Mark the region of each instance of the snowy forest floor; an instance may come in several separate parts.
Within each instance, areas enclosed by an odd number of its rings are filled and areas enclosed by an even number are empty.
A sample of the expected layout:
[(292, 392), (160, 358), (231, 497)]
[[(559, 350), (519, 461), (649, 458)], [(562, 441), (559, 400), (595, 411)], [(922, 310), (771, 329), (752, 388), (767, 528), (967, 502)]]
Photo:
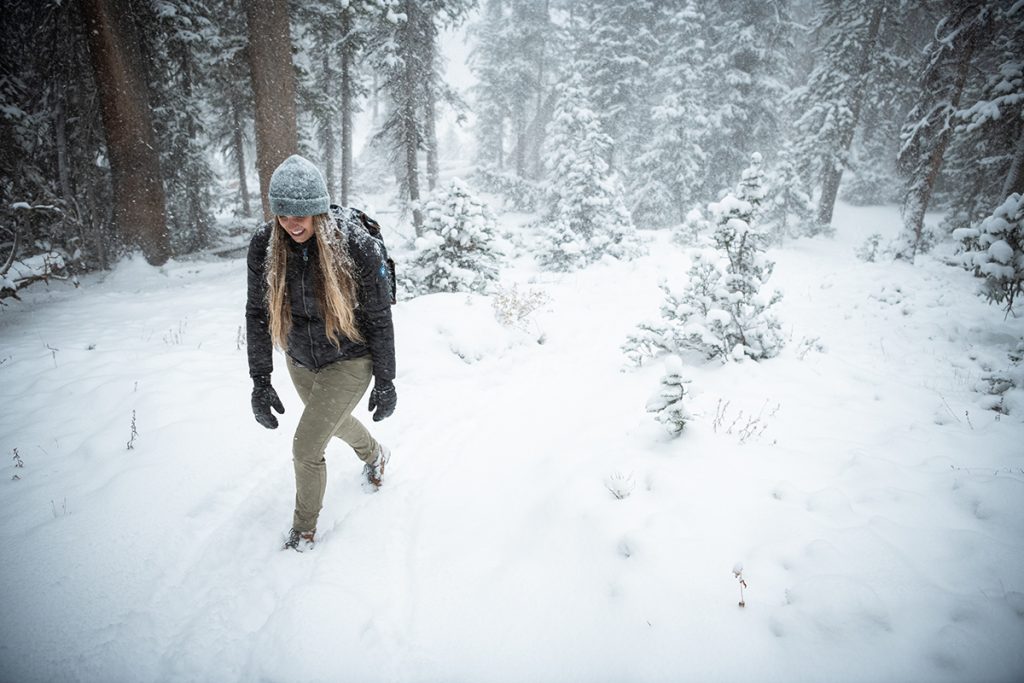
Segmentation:
[[(687, 252), (652, 232), (650, 255), (629, 263), (602, 263), (569, 276), (538, 272), (525, 257), (503, 271), (503, 283), (542, 289), (551, 299), (525, 332), (499, 326), (487, 297), (452, 294), (420, 297), (395, 306), (399, 403), (394, 417), (371, 428), (394, 452), (386, 486), (374, 495), (360, 490), (360, 462), (341, 441), (327, 450), (329, 480), (316, 550), (302, 554), (279, 550), (291, 518), (294, 487), (289, 445), (301, 405), (277, 354), (274, 383), (288, 409), (277, 431), (264, 431), (251, 417), (243, 329), (245, 260), (176, 261), (156, 270), (133, 258), (73, 289), (63, 283), (34, 289), (0, 311), (2, 617), (0, 621), (0, 681), (1013, 681), (1024, 675), (1024, 403), (1019, 391), (1007, 399), (1008, 416), (989, 410), (972, 385), (1024, 335), (1024, 319), (1009, 318), (974, 295), (979, 281), (928, 256), (914, 264), (858, 261), (853, 250), (869, 233), (896, 234), (895, 209), (839, 207), (836, 239), (795, 240), (772, 252), (787, 346), (775, 360), (690, 367), (692, 423), (674, 440), (643, 410), (661, 375), (661, 363), (627, 371), (620, 346), (639, 320), (657, 316), (662, 276), (678, 282), (687, 269)], [(735, 563), (743, 564), (746, 606), (740, 609)], [(630, 493), (617, 500), (608, 485)]]

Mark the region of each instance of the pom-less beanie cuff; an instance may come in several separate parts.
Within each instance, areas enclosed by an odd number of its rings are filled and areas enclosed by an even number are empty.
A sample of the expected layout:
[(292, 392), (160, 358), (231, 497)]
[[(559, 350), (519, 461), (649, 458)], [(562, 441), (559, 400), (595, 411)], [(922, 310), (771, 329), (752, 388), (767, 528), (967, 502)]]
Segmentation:
[(330, 201), (327, 196), (306, 199), (279, 197), (270, 194), (269, 199), (270, 208), (272, 213), (279, 216), (312, 216), (329, 212)]
[(268, 195), (270, 209), (275, 215), (294, 216), (307, 216), (328, 213), (330, 204), (328, 189), (320, 172), (313, 163), (298, 155), (292, 155), (279, 165), (273, 173), (269, 184)]

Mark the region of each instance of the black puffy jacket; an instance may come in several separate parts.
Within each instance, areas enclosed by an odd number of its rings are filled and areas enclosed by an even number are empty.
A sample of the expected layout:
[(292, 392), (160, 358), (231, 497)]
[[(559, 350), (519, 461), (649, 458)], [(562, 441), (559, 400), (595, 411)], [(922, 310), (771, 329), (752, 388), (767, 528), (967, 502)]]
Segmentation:
[[(356, 211), (332, 207), (332, 215), (339, 238), (347, 247), (355, 271), (353, 275), (357, 285), (356, 322), (365, 342), (357, 342), (342, 336), (337, 346), (328, 337), (315, 292), (319, 285), (317, 236), (301, 245), (287, 238), (288, 247), (286, 283), (291, 306), (291, 326), (286, 353), (298, 365), (316, 371), (334, 362), (372, 355), (374, 377), (393, 381), (395, 374), (394, 333), (391, 312), (390, 273), (378, 241), (361, 225)], [(248, 290), (246, 310), (248, 363), (251, 376), (270, 375), (273, 368), (271, 339), (268, 324), (265, 265), (271, 231), (276, 229), (276, 220), (272, 219), (257, 230), (251, 240), (248, 252)]]

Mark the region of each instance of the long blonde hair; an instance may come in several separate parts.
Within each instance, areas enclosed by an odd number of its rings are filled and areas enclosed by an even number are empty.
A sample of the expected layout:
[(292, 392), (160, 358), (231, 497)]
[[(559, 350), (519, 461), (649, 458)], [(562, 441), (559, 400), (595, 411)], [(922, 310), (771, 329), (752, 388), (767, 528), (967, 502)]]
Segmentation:
[[(344, 237), (338, 235), (334, 220), (327, 214), (313, 215), (313, 228), (317, 243), (318, 260), (314, 288), (320, 312), (324, 320), (327, 337), (336, 345), (340, 345), (340, 337), (344, 336), (353, 341), (362, 342), (363, 338), (357, 327), (355, 318), (356, 284), (352, 276), (353, 266)], [(270, 334), (275, 345), (283, 349), (287, 349), (287, 339), (291, 325), (291, 311), (286, 277), (290, 238), (275, 215), (266, 261), (267, 302)]]

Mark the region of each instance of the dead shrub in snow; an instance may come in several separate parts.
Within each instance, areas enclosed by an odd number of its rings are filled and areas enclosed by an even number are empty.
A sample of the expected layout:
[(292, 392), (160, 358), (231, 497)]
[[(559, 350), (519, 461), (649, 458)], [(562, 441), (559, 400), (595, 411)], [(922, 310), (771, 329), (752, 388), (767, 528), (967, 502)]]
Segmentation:
[(612, 494), (616, 499), (621, 500), (627, 498), (635, 488), (635, 482), (632, 473), (626, 474), (619, 472), (615, 472), (606, 479), (605, 486)]

